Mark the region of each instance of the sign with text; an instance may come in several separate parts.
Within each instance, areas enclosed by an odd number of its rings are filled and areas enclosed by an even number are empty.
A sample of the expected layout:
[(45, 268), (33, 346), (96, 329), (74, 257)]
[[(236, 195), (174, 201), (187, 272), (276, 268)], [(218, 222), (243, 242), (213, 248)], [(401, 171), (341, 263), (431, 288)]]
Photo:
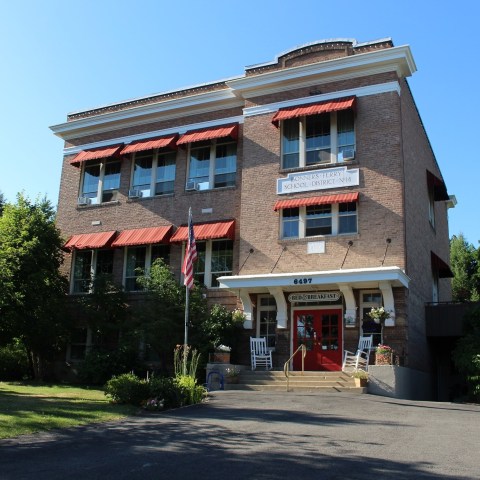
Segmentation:
[(353, 186), (359, 186), (359, 169), (348, 169), (344, 165), (339, 167), (331, 168), (319, 170), (315, 170), (306, 172), (290, 173), (287, 177), (283, 178), (277, 179), (277, 194), (285, 194), (328, 189)]
[(296, 302), (327, 302), (336, 301), (341, 298), (341, 292), (320, 292), (316, 293), (293, 293), (288, 296), (288, 299), (291, 303)]

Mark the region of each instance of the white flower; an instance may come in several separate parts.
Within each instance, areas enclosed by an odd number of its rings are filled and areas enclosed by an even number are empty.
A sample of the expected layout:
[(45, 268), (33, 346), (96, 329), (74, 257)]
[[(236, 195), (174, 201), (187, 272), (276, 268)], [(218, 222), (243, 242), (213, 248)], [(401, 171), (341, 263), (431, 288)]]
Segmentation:
[(215, 349), (216, 351), (221, 352), (231, 352), (231, 347), (226, 346), (222, 344), (219, 344)]

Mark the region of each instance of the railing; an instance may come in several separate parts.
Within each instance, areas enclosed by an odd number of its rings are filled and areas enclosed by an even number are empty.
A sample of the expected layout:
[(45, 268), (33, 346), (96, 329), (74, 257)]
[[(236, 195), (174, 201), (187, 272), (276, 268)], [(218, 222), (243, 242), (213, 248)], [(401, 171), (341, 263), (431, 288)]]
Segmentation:
[(301, 344), (285, 363), (284, 366), (284, 373), (286, 377), (287, 383), (287, 393), (289, 390), (289, 365), (297, 353), (301, 350), (302, 352), (302, 364), (301, 375), (305, 374), (304, 373), (304, 359), (306, 355), (306, 346), (303, 344)]

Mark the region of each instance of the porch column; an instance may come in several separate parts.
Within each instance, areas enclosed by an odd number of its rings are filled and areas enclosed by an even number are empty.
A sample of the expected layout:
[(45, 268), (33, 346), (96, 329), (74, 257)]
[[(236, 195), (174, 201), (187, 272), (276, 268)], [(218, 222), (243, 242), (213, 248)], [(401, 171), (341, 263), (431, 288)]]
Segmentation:
[(349, 319), (353, 319), (353, 321), (344, 321), (345, 327), (355, 327), (356, 323), (356, 317), (357, 307), (356, 305), (352, 287), (346, 284), (339, 284), (338, 287), (344, 296), (346, 308), (344, 317)]
[(244, 329), (253, 329), (252, 314), (252, 303), (247, 289), (240, 289), (239, 294), (241, 300), (243, 305), (243, 311), (245, 316), (245, 320), (243, 324)]
[(287, 328), (287, 305), (283, 291), (283, 289), (279, 287), (269, 288), (269, 292), (275, 299), (277, 307), (277, 314), (276, 318), (277, 322), (277, 328)]
[(384, 305), (384, 309), (390, 313), (390, 318), (385, 320), (385, 327), (391, 327), (395, 326), (395, 309), (393, 293), (392, 288), (390, 282), (383, 281), (379, 283), (379, 287), (381, 291), (383, 298)]

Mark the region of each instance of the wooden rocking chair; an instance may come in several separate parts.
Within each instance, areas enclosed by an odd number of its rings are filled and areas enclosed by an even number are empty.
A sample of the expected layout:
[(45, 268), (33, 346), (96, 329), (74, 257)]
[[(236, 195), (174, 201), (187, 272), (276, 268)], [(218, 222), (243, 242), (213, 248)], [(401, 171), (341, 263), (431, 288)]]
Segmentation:
[(364, 337), (360, 337), (358, 347), (356, 353), (346, 350), (344, 352), (344, 357), (342, 369), (345, 372), (355, 372), (361, 370), (368, 371), (369, 360), (370, 354), (372, 348), (372, 344), (373, 336), (366, 336)]
[(254, 370), (259, 366), (264, 366), (266, 370), (272, 369), (272, 356), (271, 352), (267, 347), (266, 343), (266, 339), (262, 337), (260, 338), (250, 337), (251, 363), (252, 370)]

